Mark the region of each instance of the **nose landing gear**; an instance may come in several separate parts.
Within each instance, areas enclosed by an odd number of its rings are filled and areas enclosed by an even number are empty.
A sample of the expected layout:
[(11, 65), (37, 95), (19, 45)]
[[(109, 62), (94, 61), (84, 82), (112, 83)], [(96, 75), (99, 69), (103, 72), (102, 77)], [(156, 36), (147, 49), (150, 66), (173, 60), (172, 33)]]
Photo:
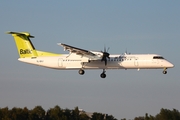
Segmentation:
[(167, 68), (164, 68), (163, 73), (163, 74), (167, 74)]

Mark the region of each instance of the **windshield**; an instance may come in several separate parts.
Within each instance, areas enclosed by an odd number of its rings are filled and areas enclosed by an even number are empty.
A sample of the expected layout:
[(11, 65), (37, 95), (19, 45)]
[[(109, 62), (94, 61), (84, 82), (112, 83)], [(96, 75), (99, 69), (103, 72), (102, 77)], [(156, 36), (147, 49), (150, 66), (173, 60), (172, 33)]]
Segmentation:
[(161, 56), (154, 56), (153, 59), (165, 59)]

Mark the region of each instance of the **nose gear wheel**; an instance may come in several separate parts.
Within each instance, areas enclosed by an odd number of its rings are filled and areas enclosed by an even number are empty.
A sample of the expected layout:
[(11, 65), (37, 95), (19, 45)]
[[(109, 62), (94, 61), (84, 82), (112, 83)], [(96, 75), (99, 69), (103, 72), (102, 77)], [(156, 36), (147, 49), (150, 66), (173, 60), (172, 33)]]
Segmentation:
[(164, 68), (163, 73), (163, 74), (167, 74), (167, 68)]

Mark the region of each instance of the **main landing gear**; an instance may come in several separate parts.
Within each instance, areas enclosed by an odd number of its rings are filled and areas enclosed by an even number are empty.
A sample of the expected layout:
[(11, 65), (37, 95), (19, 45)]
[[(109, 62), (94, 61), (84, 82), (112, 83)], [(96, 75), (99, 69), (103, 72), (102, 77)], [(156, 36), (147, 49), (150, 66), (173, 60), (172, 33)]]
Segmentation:
[(86, 72), (82, 69), (80, 69), (79, 72), (80, 75), (82, 75)]
[[(106, 78), (106, 74), (104, 73), (106, 72), (104, 68), (103, 71), (100, 75), (101, 78)], [(85, 71), (82, 69), (81, 69), (77, 72), (81, 75), (84, 75)]]
[(163, 73), (163, 74), (167, 74), (167, 68), (164, 68)]
[(100, 75), (101, 78), (106, 78), (106, 76), (105, 72), (106, 72), (104, 68), (103, 71)]

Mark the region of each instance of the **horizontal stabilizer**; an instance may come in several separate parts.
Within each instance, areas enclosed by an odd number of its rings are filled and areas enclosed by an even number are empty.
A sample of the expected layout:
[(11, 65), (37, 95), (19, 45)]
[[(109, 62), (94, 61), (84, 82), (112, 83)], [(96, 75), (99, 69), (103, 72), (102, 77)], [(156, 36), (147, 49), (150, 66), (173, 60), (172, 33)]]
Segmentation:
[(24, 35), (31, 38), (34, 38), (34, 36), (31, 36), (30, 33), (26, 32), (9, 32), (11, 31), (5, 33), (9, 34), (13, 34), (20, 35)]

